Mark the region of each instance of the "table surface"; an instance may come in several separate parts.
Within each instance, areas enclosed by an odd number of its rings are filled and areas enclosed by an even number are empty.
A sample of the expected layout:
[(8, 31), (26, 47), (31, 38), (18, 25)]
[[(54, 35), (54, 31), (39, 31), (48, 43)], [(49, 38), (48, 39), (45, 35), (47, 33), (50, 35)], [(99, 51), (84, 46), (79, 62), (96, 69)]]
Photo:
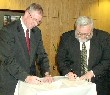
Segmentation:
[(16, 86), (15, 92), (14, 95), (97, 95), (96, 90), (96, 84), (94, 83), (89, 82), (85, 81), (80, 81), (82, 80), (77, 79), (73, 81), (68, 80), (68, 78), (64, 76), (55, 76), (54, 79), (55, 81), (53, 83), (49, 84), (50, 83), (45, 83), (41, 85), (37, 85), (29, 84), (25, 82), (19, 80)]

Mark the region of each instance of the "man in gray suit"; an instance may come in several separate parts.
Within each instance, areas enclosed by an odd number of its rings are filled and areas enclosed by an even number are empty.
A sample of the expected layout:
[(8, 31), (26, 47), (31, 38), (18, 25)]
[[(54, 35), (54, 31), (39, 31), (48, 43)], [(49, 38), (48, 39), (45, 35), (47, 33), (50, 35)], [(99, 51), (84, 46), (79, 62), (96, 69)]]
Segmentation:
[[(20, 80), (25, 81), (25, 82), (34, 84), (38, 84), (42, 81), (40, 81), (38, 76), (36, 76), (36, 69), (35, 64), (36, 58), (38, 59), (37, 62), (40, 68), (40, 72), (41, 74), (44, 78), (43, 82), (52, 82), (52, 78), (49, 74), (50, 70), (49, 69), (49, 61), (43, 45), (42, 37), (40, 29), (37, 27), (41, 22), (43, 15), (43, 10), (41, 6), (39, 4), (33, 3), (27, 8), (24, 14), (19, 20), (15, 21), (4, 27), (0, 30), (0, 95), (14, 95), (14, 91), (17, 83), (19, 79)], [(31, 40), (27, 40), (30, 42), (29, 47), (29, 52), (28, 50), (25, 38), (26, 36), (26, 32), (27, 28), (29, 32), (29, 39)]]
[[(57, 59), (58, 63), (59, 71), (61, 75), (66, 75), (70, 78), (69, 79), (73, 80), (78, 76), (82, 81), (82, 79), (96, 83), (97, 95), (108, 95), (107, 80), (107, 72), (109, 68), (110, 62), (110, 36), (107, 32), (101, 31), (103, 30), (94, 29), (93, 25), (93, 21), (91, 18), (84, 16), (80, 16), (76, 21), (75, 26), (75, 30), (72, 30), (67, 32), (62, 35), (58, 50), (58, 55)], [(87, 65), (83, 68), (86, 68), (86, 72), (82, 74), (83, 69), (82, 68), (81, 54), (82, 48), (82, 44), (85, 43), (86, 49), (86, 61), (85, 65)]]

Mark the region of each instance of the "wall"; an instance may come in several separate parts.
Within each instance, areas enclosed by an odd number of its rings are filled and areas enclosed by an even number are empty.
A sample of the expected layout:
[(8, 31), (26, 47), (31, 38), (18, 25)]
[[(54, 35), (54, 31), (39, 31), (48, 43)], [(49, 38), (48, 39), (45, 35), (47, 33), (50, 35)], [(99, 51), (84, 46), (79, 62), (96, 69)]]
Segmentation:
[(25, 10), (25, 9), (30, 3), (34, 2), (39, 3), (43, 6), (44, 10), (44, 15), (43, 22), (40, 27), (40, 28), (42, 31), (43, 39), (45, 48), (47, 53), (48, 53), (49, 57), (52, 75), (58, 75), (57, 66), (55, 60), (56, 53), (55, 50), (54, 46), (57, 47), (58, 45), (61, 34), (65, 32), (74, 28), (74, 22), (78, 16), (83, 15), (89, 16), (94, 19), (95, 27), (106, 31), (109, 32), (110, 32), (110, 15), (109, 11), (110, 7), (110, 0), (5, 0), (1, 0), (0, 5), (0, 9), (4, 9), (19, 10)]

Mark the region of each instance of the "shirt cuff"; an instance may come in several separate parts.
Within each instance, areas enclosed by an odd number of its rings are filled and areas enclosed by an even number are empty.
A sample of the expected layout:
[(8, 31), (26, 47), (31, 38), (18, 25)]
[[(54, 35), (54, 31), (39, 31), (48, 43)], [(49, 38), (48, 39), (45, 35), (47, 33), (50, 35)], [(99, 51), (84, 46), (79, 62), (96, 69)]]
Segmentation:
[(93, 71), (91, 69), (91, 73), (92, 71), (94, 78), (95, 76), (95, 75)]
[(45, 72), (45, 76), (50, 76), (49, 72)]

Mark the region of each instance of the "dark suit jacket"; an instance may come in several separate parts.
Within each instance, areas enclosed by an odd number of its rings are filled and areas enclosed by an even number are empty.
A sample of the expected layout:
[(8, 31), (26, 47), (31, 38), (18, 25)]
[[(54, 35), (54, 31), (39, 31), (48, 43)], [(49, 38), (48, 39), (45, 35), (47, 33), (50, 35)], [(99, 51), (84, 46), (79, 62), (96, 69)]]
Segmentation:
[[(58, 61), (59, 69), (62, 75), (64, 75), (68, 73), (71, 69), (72, 69), (79, 77), (81, 72), (80, 69), (81, 71), (80, 56), (80, 45), (79, 41), (75, 38), (75, 34), (74, 30), (67, 32), (62, 35), (61, 40), (59, 45), (58, 54), (58, 59), (57, 57)], [(93, 71), (96, 76), (101, 75), (103, 75), (106, 71), (106, 69), (108, 69), (110, 62), (110, 54), (109, 43), (110, 35), (109, 37), (108, 33), (102, 32), (104, 31), (94, 29), (93, 32), (93, 36), (91, 40), (90, 41), (90, 53), (89, 57), (88, 68), (89, 70), (93, 70)]]
[[(93, 70), (93, 71), (95, 75), (95, 79), (99, 78), (98, 80), (101, 79), (105, 79), (100, 77), (105, 77), (108, 67), (109, 69), (110, 61), (110, 38), (109, 34), (100, 30), (94, 29), (93, 32), (93, 36), (91, 40), (90, 41), (90, 51), (88, 64), (88, 68), (89, 70)], [(58, 50), (58, 54), (57, 58), (59, 70), (61, 75), (64, 75), (71, 71), (71, 68), (80, 78), (81, 74), (81, 66), (80, 62), (81, 64), (80, 55), (80, 45), (79, 41), (75, 38), (75, 32), (76, 31), (72, 30), (68, 32), (67, 32), (62, 35)], [(95, 82), (96, 84), (96, 81)]]
[[(31, 48), (30, 55), (29, 57), (28, 52), (26, 45), (24, 31), (21, 24), (20, 20), (18, 20), (5, 27), (0, 30), (0, 61), (1, 59), (0, 68), (0, 93), (2, 92), (6, 93), (2, 95), (12, 95), (13, 95), (16, 84), (18, 80), (20, 80), (24, 81), (27, 76), (31, 74), (32, 75), (36, 73), (35, 68), (35, 64), (36, 58), (38, 59), (37, 62), (39, 64), (42, 75), (44, 75), (45, 72), (49, 71), (49, 65), (47, 55), (44, 49), (42, 39), (40, 28), (36, 27), (31, 30), (30, 44)], [(3, 94), (0, 94), (1, 95)]]

